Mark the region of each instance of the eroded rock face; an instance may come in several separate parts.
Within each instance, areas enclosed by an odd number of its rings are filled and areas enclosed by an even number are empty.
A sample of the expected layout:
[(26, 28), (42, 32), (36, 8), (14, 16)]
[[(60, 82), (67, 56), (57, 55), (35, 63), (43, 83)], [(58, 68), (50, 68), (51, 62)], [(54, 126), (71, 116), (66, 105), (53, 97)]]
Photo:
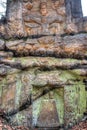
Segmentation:
[[(85, 26), (86, 26), (86, 22), (84, 22), (82, 16), (81, 1), (79, 0), (75, 1), (69, 0), (54, 0), (56, 1), (51, 0), (47, 1), (48, 0), (42, 1), (41, 0), (35, 1), (12, 1), (8, 0), (7, 2), (6, 21), (3, 25), (2, 21), (0, 27), (1, 36), (4, 36), (5, 38), (20, 37), (34, 36), (43, 35), (54, 35), (59, 34), (57, 35), (64, 34), (70, 34), (84, 31), (86, 32), (87, 30)], [(82, 24), (78, 24), (82, 22)]]
[[(5, 116), (10, 117), (10, 122), (14, 125), (22, 125), (30, 127), (35, 126), (47, 128), (45, 127), (57, 127), (57, 128), (61, 125), (65, 124), (66, 127), (69, 123), (75, 123), (74, 120), (79, 120), (79, 118), (83, 118), (83, 114), (86, 110), (86, 94), (85, 87), (86, 87), (84, 82), (87, 78), (87, 69), (85, 69), (85, 65), (87, 65), (87, 61), (86, 60), (66, 59), (46, 58), (36, 57), (38, 58), (32, 57), (27, 57), (25, 58), (12, 58), (7, 60), (5, 58), (1, 60), (0, 75), (2, 76), (1, 79), (0, 84), (1, 82), (0, 89), (0, 100), (1, 108), (5, 110), (6, 112)], [(77, 115), (75, 114), (78, 113)], [(32, 121), (32, 126), (31, 124)]]
[(11, 41), (6, 42), (6, 48), (10, 51), (14, 51), (14, 54), (17, 55), (23, 55), (27, 56), (28, 55), (47, 56), (64, 57), (72, 57), (77, 58), (82, 57), (86, 58), (87, 56), (87, 35), (85, 34), (78, 34), (80, 35), (70, 36), (61, 37), (55, 36), (51, 36), (43, 37), (35, 39), (31, 38), (29, 40), (29, 38), (25, 40)]
[[(77, 8), (74, 7), (75, 1), (68, 0), (54, 0), (56, 1), (51, 0), (47, 1), (42, 0), (35, 1), (37, 0), (30, 1), (26, 0), (20, 1), (7, 1), (7, 22), (4, 24), (2, 21), (0, 28), (0, 37), (1, 35), (0, 44), (0, 109), (5, 111), (1, 116), (13, 125), (22, 125), (31, 129), (43, 130), (48, 129), (59, 129), (59, 125), (63, 127), (63, 129), (67, 129), (71, 126), (83, 119), (85, 111), (87, 113), (87, 90), (86, 92), (87, 84), (87, 48), (86, 19), (81, 19), (82, 15), (80, 4), (80, 1), (77, 1)], [(79, 32), (86, 30), (84, 33), (79, 33)]]

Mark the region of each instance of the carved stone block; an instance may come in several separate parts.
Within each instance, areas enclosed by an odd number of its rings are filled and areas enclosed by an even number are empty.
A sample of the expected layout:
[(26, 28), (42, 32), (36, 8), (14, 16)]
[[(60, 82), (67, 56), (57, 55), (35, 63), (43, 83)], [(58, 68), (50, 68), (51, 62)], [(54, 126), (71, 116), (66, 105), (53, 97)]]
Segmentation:
[(50, 0), (48, 1), (44, 0), (46, 1), (39, 1), (41, 0), (35, 1), (34, 0), (31, 2), (23, 2), (23, 9), (22, 11), (24, 24), (24, 28), (26, 35), (42, 35), (57, 34), (61, 34), (63, 30), (63, 28), (60, 28), (63, 26), (66, 14), (65, 9), (64, 1), (62, 1), (62, 2), (58, 0), (54, 1)]

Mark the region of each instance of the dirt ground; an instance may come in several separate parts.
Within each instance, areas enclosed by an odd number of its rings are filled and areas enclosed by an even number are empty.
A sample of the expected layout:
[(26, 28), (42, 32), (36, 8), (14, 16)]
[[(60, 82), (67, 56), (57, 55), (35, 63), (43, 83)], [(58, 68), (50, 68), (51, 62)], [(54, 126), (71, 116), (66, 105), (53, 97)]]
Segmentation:
[(79, 124), (74, 126), (71, 130), (87, 130), (87, 121), (86, 121), (79, 123)]

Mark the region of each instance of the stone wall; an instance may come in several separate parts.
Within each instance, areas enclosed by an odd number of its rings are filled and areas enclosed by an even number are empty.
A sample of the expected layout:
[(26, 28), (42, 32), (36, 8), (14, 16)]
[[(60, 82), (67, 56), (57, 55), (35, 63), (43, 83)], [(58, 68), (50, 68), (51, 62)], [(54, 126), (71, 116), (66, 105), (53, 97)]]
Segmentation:
[(5, 37), (6, 38), (19, 37), (19, 38), (23, 37), (32, 36), (51, 35), (52, 35), (71, 34), (81, 32), (85, 32), (87, 31), (86, 27), (87, 21), (84, 22), (82, 16), (83, 18), (81, 6), (81, 1), (64, 0), (53, 0), (45, 1), (47, 0), (42, 1), (40, 0), (36, 1), (32, 0), (33, 1), (13, 0), (15, 1), (8, 0), (7, 3), (7, 5), (6, 18), (1, 21), (0, 28), (1, 36)]
[[(82, 16), (80, 1), (77, 1), (77, 8), (73, 5), (75, 5), (74, 1), (68, 0), (69, 1), (59, 0), (61, 1), (55, 0), (56, 1), (48, 0), (50, 1), (42, 0), (43, 1), (37, 0), (28, 1), (26, 0), (13, 0), (15, 1), (8, 0), (7, 5), (6, 19), (2, 20), (0, 24), (0, 86), (0, 109), (3, 110), (3, 114), (1, 115), (6, 121), (12, 125), (22, 125), (27, 127), (32, 130), (36, 129), (39, 130), (51, 129), (58, 130), (60, 126), (65, 130), (74, 125), (78, 122), (84, 119), (84, 113), (87, 113), (87, 52), (87, 40), (86, 25), (87, 21)], [(71, 10), (69, 13), (69, 8)]]

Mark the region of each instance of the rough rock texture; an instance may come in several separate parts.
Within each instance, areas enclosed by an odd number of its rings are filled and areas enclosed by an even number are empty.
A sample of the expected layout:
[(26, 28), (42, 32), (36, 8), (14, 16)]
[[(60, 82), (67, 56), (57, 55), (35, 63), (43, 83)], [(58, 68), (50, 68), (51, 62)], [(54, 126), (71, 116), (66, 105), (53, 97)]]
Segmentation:
[(30, 55), (37, 56), (48, 56), (61, 57), (65, 57), (82, 58), (87, 58), (87, 35), (85, 34), (77, 34), (79, 35), (70, 36), (66, 36), (62, 37), (54, 36), (41, 37), (36, 39), (31, 38), (31, 39), (29, 38), (24, 40), (10, 41), (6, 42), (6, 47), (9, 51), (13, 51), (14, 53), (14, 55), (19, 56), (23, 55), (24, 56)]
[(66, 6), (67, 15), (70, 15), (68, 16), (69, 20), (73, 21), (72, 20), (71, 18), (70, 20), (70, 17), (74, 19), (75, 18), (81, 18), (82, 17), (82, 13), (81, 2), (80, 0), (72, 0), (74, 1), (70, 0), (65, 0)]
[(49, 1), (43, 0), (34, 0), (30, 1), (26, 0), (13, 0), (15, 1), (8, 0), (7, 3), (6, 19), (0, 21), (0, 27), (0, 88), (0, 111), (4, 111), (0, 116), (3, 118), (9, 123), (14, 126), (23, 126), (29, 128), (27, 129), (36, 130), (34, 129), (41, 130), (52, 129), (57, 130), (61, 127), (66, 130), (76, 124), (76, 123), (85, 119), (84, 114), (87, 115), (87, 32), (87, 28), (86, 26), (87, 22), (86, 18), (82, 18), (81, 2), (78, 0), (76, 4), (78, 5), (76, 9), (75, 4), (76, 0), (54, 0), (56, 1), (50, 0)]
[(3, 36), (4, 38), (21, 37), (45, 35), (54, 35), (59, 34), (57, 35), (64, 34), (71, 34), (81, 32), (87, 32), (87, 26), (86, 28), (87, 22), (87, 20), (84, 21), (82, 17), (81, 1), (79, 0), (53, 0), (45, 1), (47, 0), (38, 0), (38, 2), (34, 0), (32, 1), (23, 0), (18, 0), (10, 1), (12, 0), (7, 0), (7, 5), (6, 18), (1, 20), (0, 25), (0, 33), (1, 37)]
[[(5, 113), (5, 118), (10, 121), (13, 125), (22, 125), (26, 126), (31, 127), (31, 122), (32, 122), (34, 126), (43, 127), (57, 127), (64, 124), (65, 124), (66, 127), (69, 123), (75, 124), (75, 120), (80, 120), (78, 119), (83, 118), (83, 114), (86, 110), (86, 98), (85, 83), (87, 75), (87, 60), (67, 59), (60, 59), (48, 57), (24, 57), (20, 58), (8, 58), (8, 60), (4, 58), (1, 59), (0, 71), (1, 79), (1, 83), (0, 87), (1, 93), (0, 99), (1, 109), (4, 109)], [(33, 116), (32, 114), (33, 111)]]

